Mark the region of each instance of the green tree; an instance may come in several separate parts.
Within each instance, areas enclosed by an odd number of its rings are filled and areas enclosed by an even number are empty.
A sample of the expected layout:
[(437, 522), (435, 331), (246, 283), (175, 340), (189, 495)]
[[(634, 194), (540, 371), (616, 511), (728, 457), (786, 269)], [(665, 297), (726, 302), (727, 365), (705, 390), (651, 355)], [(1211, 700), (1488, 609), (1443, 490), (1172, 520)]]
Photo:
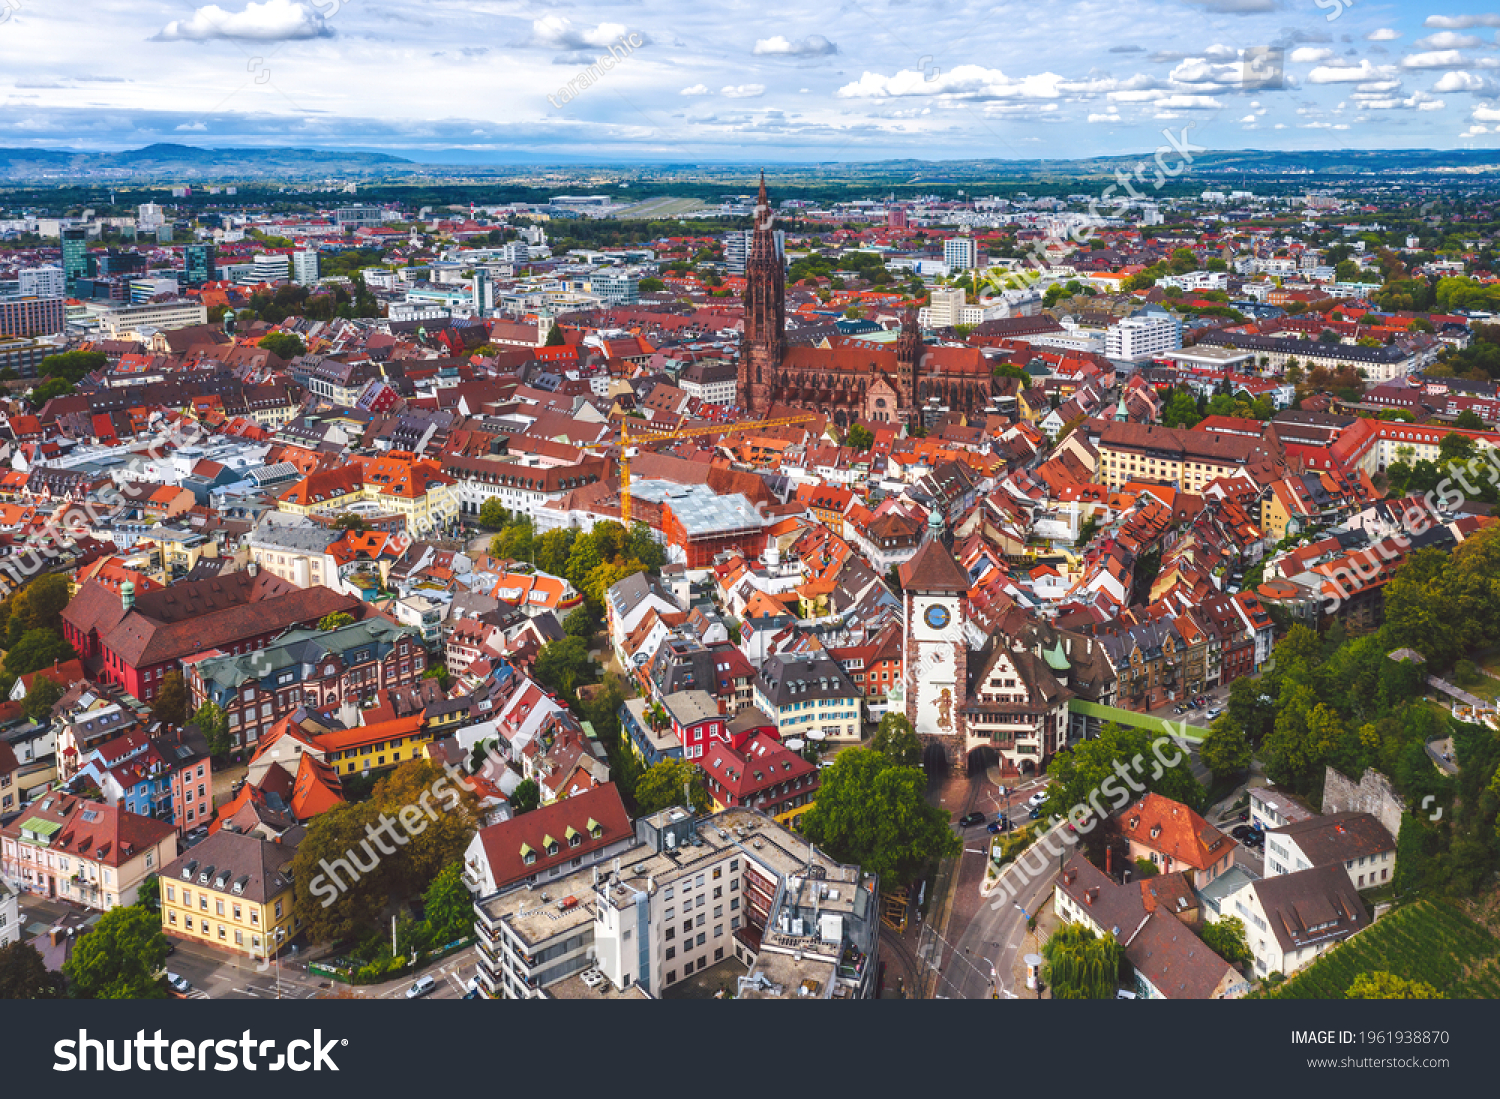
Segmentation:
[(1257, 743), (1273, 729), (1275, 717), (1275, 701), (1262, 680), (1241, 676), (1231, 682), (1226, 712), (1232, 724), (1243, 732), (1252, 743)]
[(536, 809), (540, 803), (540, 789), (537, 783), (531, 779), (524, 779), (517, 785), (510, 798), (510, 806), (513, 813), (518, 816)]
[(227, 715), (219, 706), (211, 701), (205, 701), (192, 716), (192, 721), (205, 736), (211, 755), (215, 758), (226, 757), (233, 746), (230, 736)]
[(1156, 876), (1160, 873), (1159, 867), (1148, 858), (1142, 857), (1134, 859), (1135, 871), (1137, 878), (1148, 878)]
[(875, 441), (872, 431), (857, 423), (848, 428), (843, 444), (857, 451), (868, 451)]
[(711, 804), (704, 785), (702, 773), (693, 762), (680, 759), (664, 759), (647, 769), (636, 784), (635, 797), (638, 815), (646, 815), (674, 805), (687, 805), (688, 789), (691, 789), (691, 807), (695, 813), (705, 813)]
[(455, 861), (444, 868), (424, 893), (423, 902), (425, 917), (430, 929), (433, 946), (441, 946), (461, 940), (472, 934), (475, 915), (472, 896), (464, 880), (462, 861)]
[(1459, 413), (1455, 419), (1453, 427), (1470, 430), (1485, 430), (1487, 426), (1484, 420), (1471, 410), (1465, 409)]
[(908, 767), (921, 767), (923, 763), (923, 746), (910, 721), (904, 714), (892, 711), (883, 715), (870, 746), (885, 756), (894, 765)]
[(84, 351), (79, 350), (57, 354), (45, 357), (40, 364), (39, 373), (44, 378), (63, 381), (71, 387), (75, 386), (87, 375), (104, 367), (108, 361), (108, 356), (104, 352)]
[(283, 360), (290, 360), (305, 354), (307, 349), (301, 338), (293, 333), (283, 332), (272, 332), (261, 338), (258, 342), (258, 346), (269, 351)]
[(188, 697), (182, 673), (173, 669), (164, 675), (152, 706), (152, 715), (155, 720), (179, 727), (186, 723), (187, 715)]
[(1453, 432), (1446, 435), (1439, 442), (1439, 462), (1443, 463), (1457, 459), (1466, 459), (1474, 457), (1477, 452), (1477, 445), (1473, 438)]
[(77, 653), (58, 633), (47, 629), (27, 629), (8, 651), (5, 658), (4, 671), (7, 676), (16, 677), (77, 658)]
[(492, 497), (484, 501), (480, 509), (479, 524), (484, 527), (492, 529), (497, 529), (505, 525), (506, 517), (506, 510), (498, 498)]
[(549, 331), (547, 339), (543, 345), (549, 347), (564, 346), (566, 341), (561, 327), (554, 324)]
[(1373, 971), (1357, 975), (1344, 993), (1347, 999), (1442, 999), (1447, 998), (1429, 983), (1404, 978), (1385, 971)]
[(16, 941), (0, 949), (0, 1000), (51, 999), (61, 997), (64, 985), (62, 974), (47, 969), (41, 953), (33, 945)]
[(803, 834), (839, 861), (858, 863), (865, 871), (879, 874), (882, 885), (896, 888), (914, 881), (931, 861), (957, 855), (963, 845), (950, 826), (947, 812), (926, 802), (926, 776), (920, 768), (895, 764), (880, 751), (849, 747), (838, 754), (833, 767), (825, 770), (814, 806), (800, 818)]
[[(381, 858), (366, 829), (380, 826), (380, 810), (373, 802), (341, 803), (312, 818), (293, 860), (293, 911), (313, 942), (335, 942), (375, 926), (393, 891), (388, 884), (394, 865), (392, 858)], [(368, 866), (373, 858), (375, 866), (362, 874), (355, 865)]]
[(1041, 978), (1051, 990), (1053, 999), (1113, 999), (1117, 991), (1122, 950), (1112, 934), (1106, 932), (1103, 937), (1097, 936), (1092, 929), (1078, 923), (1068, 923), (1059, 928), (1042, 946), (1041, 952), (1045, 962)]
[(1231, 916), (1225, 916), (1216, 921), (1208, 921), (1203, 925), (1201, 937), (1206, 945), (1227, 962), (1236, 966), (1247, 964), (1253, 961), (1253, 955), (1248, 945), (1245, 926), (1241, 919)]
[(363, 517), (357, 514), (345, 512), (334, 518), (333, 524), (334, 528), (345, 531), (363, 532), (367, 529), (367, 525)]
[(1200, 746), (1199, 752), (1200, 758), (1218, 780), (1227, 778), (1249, 768), (1253, 754), (1253, 747), (1243, 731), (1233, 723), (1232, 719), (1226, 714), (1215, 721)]
[(55, 573), (39, 577), (11, 598), (10, 626), (12, 644), (24, 631), (39, 630), (60, 632), (62, 626), (61, 613), (70, 601), (70, 585), (67, 576)]
[(158, 917), (140, 906), (119, 906), (105, 913), (92, 929), (78, 939), (63, 969), (75, 996), (86, 999), (145, 999), (164, 998), (165, 993), (156, 975), (165, 963), (169, 947)]
[(64, 695), (64, 688), (53, 680), (37, 674), (23, 700), (23, 711), (30, 720), (39, 724), (45, 724), (50, 722), (53, 705)]
[(408, 841), (382, 861), (391, 867), (385, 884), (398, 896), (413, 896), (423, 891), (446, 866), (461, 859), (478, 825), (479, 811), (477, 796), (449, 778), (440, 764), (428, 759), (411, 759), (400, 764), (375, 785), (370, 802), (387, 818), (401, 822)]
[(160, 880), (157, 874), (153, 873), (147, 875), (139, 885), (135, 905), (159, 917), (160, 913)]
[(1157, 737), (1145, 729), (1123, 727), (1111, 721), (1102, 728), (1099, 736), (1056, 754), (1048, 773), (1052, 777), (1043, 811), (1050, 817), (1068, 817), (1075, 826), (1090, 831), (1102, 818), (1150, 791), (1197, 809), (1202, 800), (1204, 789), (1192, 776), (1188, 756), (1169, 739)]
[(579, 606), (572, 611), (564, 618), (563, 625), (564, 631), (568, 636), (580, 638), (586, 641), (591, 639), (598, 630), (598, 621), (589, 609), (585, 606)]
[(577, 686), (595, 681), (597, 666), (589, 654), (587, 640), (576, 636), (569, 636), (542, 646), (537, 656), (532, 673), (538, 681), (555, 693), (570, 700), (574, 700)]
[(355, 623), (353, 616), (345, 612), (336, 612), (325, 616), (319, 620), (317, 627), (319, 631), (330, 631)]

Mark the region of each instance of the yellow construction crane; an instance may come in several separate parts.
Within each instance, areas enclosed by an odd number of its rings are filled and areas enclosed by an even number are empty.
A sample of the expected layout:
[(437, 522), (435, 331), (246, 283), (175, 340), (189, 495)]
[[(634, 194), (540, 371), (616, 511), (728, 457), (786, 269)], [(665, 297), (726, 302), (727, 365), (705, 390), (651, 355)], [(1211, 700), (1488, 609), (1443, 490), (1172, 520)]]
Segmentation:
[(628, 528), (632, 522), (630, 480), (631, 447), (637, 443), (666, 442), (694, 436), (776, 428), (804, 423), (819, 418), (814, 414), (806, 413), (788, 417), (757, 421), (745, 421), (724, 425), (709, 425), (685, 428), (664, 432), (649, 432), (634, 434), (630, 433), (628, 418), (621, 422), (618, 443), (592, 444), (579, 448), (587, 450), (601, 450), (617, 444), (620, 448), (619, 468), (621, 492), (621, 522)]

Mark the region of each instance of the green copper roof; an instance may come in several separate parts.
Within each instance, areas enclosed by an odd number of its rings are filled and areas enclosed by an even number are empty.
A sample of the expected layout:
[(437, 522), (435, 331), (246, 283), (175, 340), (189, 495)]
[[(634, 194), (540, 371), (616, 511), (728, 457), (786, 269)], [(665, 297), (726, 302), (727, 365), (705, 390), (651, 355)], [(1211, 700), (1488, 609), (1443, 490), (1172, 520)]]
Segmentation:
[(1055, 671), (1064, 671), (1070, 669), (1070, 662), (1066, 654), (1063, 643), (1060, 639), (1054, 648), (1044, 651), (1044, 657), (1049, 667)]

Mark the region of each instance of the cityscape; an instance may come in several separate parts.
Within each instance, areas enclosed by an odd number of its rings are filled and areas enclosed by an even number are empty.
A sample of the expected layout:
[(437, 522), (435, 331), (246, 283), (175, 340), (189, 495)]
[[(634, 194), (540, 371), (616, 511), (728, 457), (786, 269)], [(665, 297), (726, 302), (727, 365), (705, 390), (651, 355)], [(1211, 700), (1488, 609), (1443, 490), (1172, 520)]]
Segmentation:
[(1059, 6), (1007, 37), (989, 10), (815, 12), (768, 10), (729, 33), (730, 10), (495, 14), (441, 5), (409, 24), (353, 0), (114, 6), (81, 28), (24, 0), (0, 0), (0, 50), (11, 64), (0, 152), (0, 1000), (1428, 1000), (1500, 998), (1500, 114), (1498, 13), (1255, 0)]

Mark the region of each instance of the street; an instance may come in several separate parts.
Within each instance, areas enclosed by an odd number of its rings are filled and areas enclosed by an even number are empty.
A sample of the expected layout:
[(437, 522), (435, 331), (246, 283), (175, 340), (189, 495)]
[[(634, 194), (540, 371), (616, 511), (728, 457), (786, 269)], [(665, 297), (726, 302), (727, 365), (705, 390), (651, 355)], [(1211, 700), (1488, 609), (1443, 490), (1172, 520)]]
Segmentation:
[[(474, 946), (397, 979), (371, 986), (350, 986), (310, 973), (305, 963), (292, 952), (283, 955), (280, 962), (263, 963), (225, 949), (169, 936), (176, 948), (166, 961), (166, 969), (185, 978), (192, 986), (188, 999), (223, 999), (402, 998), (417, 976), (430, 974), (437, 978), (437, 988), (427, 998), (462, 999), (468, 981), (476, 974), (477, 952)], [(75, 920), (83, 911), (62, 902), (22, 893), (20, 900), (21, 920), (29, 937), (45, 936), (47, 929), (66, 917)]]

